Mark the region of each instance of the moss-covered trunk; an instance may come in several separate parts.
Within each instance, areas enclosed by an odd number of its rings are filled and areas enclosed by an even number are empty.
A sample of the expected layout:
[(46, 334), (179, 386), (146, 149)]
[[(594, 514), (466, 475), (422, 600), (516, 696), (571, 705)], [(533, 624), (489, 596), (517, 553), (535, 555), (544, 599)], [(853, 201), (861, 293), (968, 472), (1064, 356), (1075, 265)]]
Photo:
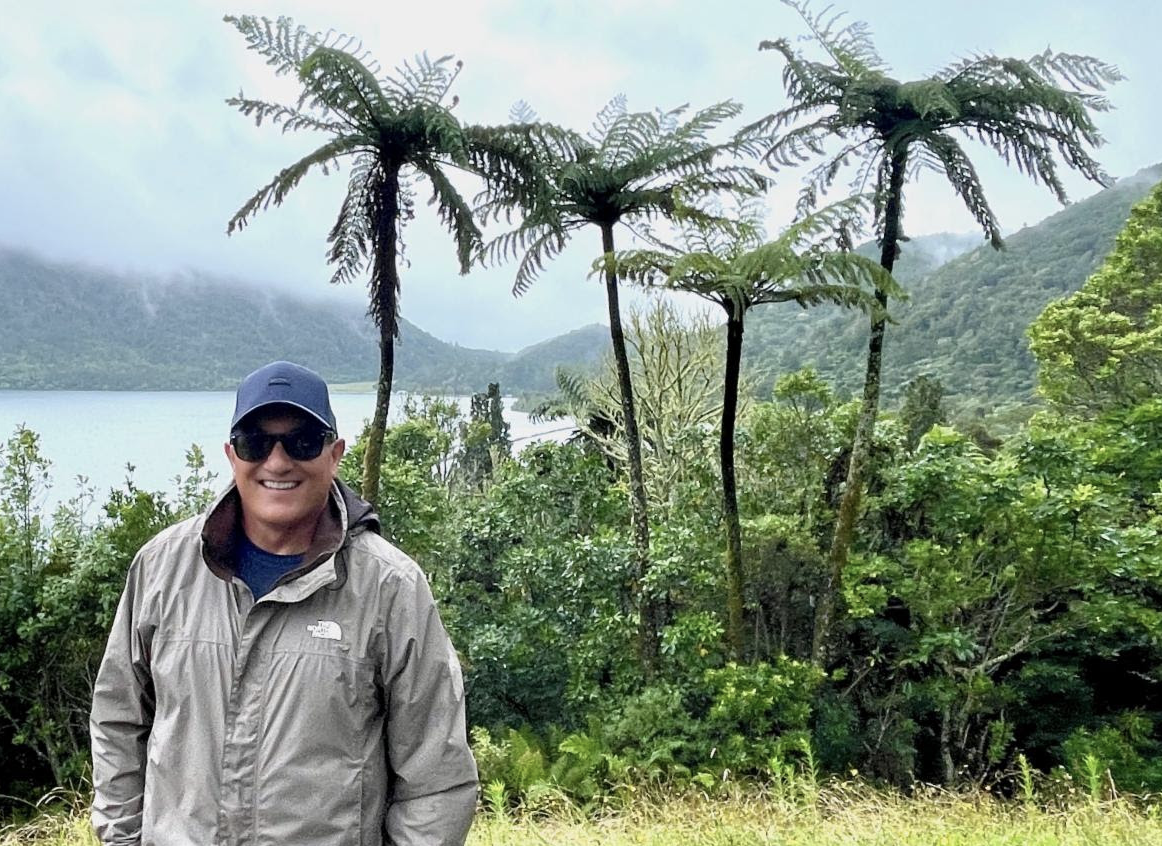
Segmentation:
[(627, 449), (632, 527), (636, 558), (631, 591), (639, 610), (639, 656), (645, 674), (650, 678), (655, 673), (659, 656), (660, 604), (648, 588), (647, 582), (650, 566), (648, 503), (645, 485), (640, 436), (637, 423), (628, 354), (620, 314), (618, 280), (612, 261), (614, 252), (613, 223), (602, 223), (601, 228), (603, 250), (606, 258), (605, 279), (612, 345), (621, 397), (623, 421)]
[[(879, 405), (884, 337), (887, 318), (886, 308), (887, 296), (881, 289), (875, 295), (879, 308), (872, 314), (862, 403), (852, 447), (845, 483), (828, 558), (826, 580), (816, 605), (811, 657), (816, 666), (825, 666), (844, 571), (848, 561), (858, 515)], [(900, 149), (891, 156), (889, 183), (884, 215), (884, 233), (881, 248), (881, 266), (890, 273), (893, 268), (897, 253), (902, 213), (902, 194), (908, 150)]]
[(380, 365), (376, 391), (375, 407), (366, 439), (361, 490), (362, 497), (374, 505), (378, 506), (383, 444), (389, 411), (394, 367), (394, 346), (398, 331), (398, 298), (400, 286), (396, 231), (399, 213), (399, 167), (388, 170), (384, 177), (381, 202), (374, 219), (377, 250), (369, 284), (370, 302), (369, 311), (379, 330)]
[(736, 660), (741, 660), (745, 649), (744, 626), (744, 574), (740, 519), (738, 507), (734, 452), (736, 423), (743, 337), (743, 313), (741, 305), (733, 304), (728, 307), (727, 338), (723, 403), (720, 437), (720, 457), (722, 480), (723, 510), (727, 533), (726, 569), (727, 579), (728, 634), (731, 650)]

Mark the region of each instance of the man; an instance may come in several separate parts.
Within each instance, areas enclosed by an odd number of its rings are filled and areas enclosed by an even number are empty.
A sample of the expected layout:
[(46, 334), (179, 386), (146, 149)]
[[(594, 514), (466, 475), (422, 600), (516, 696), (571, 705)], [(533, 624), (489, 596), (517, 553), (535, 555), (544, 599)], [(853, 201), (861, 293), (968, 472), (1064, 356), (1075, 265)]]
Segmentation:
[(462, 844), (475, 808), (477, 772), (465, 738), (463, 685), (457, 660), (419, 566), (378, 535), (379, 522), (371, 507), (335, 478), (346, 445), (338, 436), (326, 385), (316, 373), (294, 364), (276, 361), (247, 376), (238, 389), (227, 452), (234, 483), (206, 513), (162, 531), (142, 548), (132, 564), (95, 685), (91, 723), (95, 827), (102, 843), (188, 846), (216, 844)]

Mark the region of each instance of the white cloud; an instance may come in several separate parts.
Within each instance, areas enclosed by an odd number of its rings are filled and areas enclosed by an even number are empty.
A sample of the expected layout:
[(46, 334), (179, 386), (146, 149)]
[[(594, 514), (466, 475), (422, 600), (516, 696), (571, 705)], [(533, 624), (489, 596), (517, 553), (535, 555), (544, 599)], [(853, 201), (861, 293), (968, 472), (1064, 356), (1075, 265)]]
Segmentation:
[[(253, 191), (317, 143), (316, 137), (256, 127), (223, 103), (239, 90), (266, 99), (293, 99), (294, 80), (276, 77), (221, 17), (241, 9), (221, 0), (160, 3), (143, 0), (58, 0), (44, 5), (7, 3), (0, 33), (0, 104), (7, 129), (0, 133), (0, 242), (63, 259), (84, 259), (114, 267), (155, 270), (202, 269), (322, 296), (364, 297), (361, 287), (328, 290), (324, 240), (345, 188), (346, 173), (306, 178), (281, 208), (265, 211), (241, 234), (226, 239), (225, 222)], [(466, 63), (456, 87), (461, 120), (500, 123), (516, 99), (528, 100), (544, 118), (585, 131), (599, 108), (618, 92), (626, 92), (633, 110), (688, 103), (695, 109), (730, 96), (746, 104), (749, 120), (782, 105), (779, 57), (756, 51), (758, 40), (804, 32), (792, 10), (767, 0), (741, 0), (717, 7), (699, 0), (596, 0), (548, 3), (520, 0), (370, 5), (352, 0), (263, 0), (240, 10), (271, 16), (287, 14), (307, 27), (351, 32), (388, 68), (418, 52), (454, 53)], [(1098, 155), (1114, 174), (1126, 174), (1157, 160), (1158, 117), (1154, 108), (1155, 32), (1162, 30), (1162, 12), (1149, 0), (1122, 0), (1117, 12), (1077, 0), (1028, 2), (1016, 8), (1007, 0), (932, 5), (918, 0), (852, 3), (853, 15), (869, 19), (879, 51), (901, 78), (924, 74), (977, 49), (1024, 56), (1045, 48), (1100, 55), (1121, 66), (1130, 79), (1110, 92), (1117, 111), (1100, 119), (1110, 144)], [(584, 232), (523, 299), (510, 298), (512, 266), (459, 277), (445, 234), (422, 204), (407, 236), (411, 266), (404, 271), (404, 316), (439, 336), (468, 345), (511, 349), (604, 317), (601, 287), (586, 278), (597, 235)], [(1057, 210), (1054, 198), (982, 149), (973, 153), (995, 212), (1010, 230)], [(973, 230), (974, 224), (944, 181), (930, 173), (909, 188), (905, 226), (912, 233)], [(770, 199), (776, 223), (788, 219), (801, 174), (784, 174)], [(1071, 195), (1083, 197), (1096, 188), (1067, 175)]]

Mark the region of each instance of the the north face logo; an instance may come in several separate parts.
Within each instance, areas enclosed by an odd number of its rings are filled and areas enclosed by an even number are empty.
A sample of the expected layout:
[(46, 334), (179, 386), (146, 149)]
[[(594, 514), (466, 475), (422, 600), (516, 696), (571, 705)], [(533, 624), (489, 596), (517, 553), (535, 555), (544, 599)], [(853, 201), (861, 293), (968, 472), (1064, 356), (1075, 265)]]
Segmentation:
[(312, 637), (335, 640), (341, 640), (341, 628), (337, 622), (329, 620), (320, 620), (315, 624), (306, 626), (307, 630), (311, 633)]

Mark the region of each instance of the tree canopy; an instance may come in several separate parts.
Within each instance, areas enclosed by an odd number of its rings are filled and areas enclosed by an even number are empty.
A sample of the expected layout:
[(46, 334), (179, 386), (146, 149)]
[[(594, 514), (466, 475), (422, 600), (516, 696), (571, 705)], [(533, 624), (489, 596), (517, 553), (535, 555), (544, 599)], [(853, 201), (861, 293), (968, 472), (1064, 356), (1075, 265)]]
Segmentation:
[(1039, 363), (1039, 388), (1042, 395), (1061, 408), (1093, 414), (1108, 409), (1131, 407), (1162, 393), (1162, 184), (1157, 185), (1147, 198), (1134, 206), (1112, 252), (1077, 293), (1049, 305), (1029, 329), (1032, 351)]

